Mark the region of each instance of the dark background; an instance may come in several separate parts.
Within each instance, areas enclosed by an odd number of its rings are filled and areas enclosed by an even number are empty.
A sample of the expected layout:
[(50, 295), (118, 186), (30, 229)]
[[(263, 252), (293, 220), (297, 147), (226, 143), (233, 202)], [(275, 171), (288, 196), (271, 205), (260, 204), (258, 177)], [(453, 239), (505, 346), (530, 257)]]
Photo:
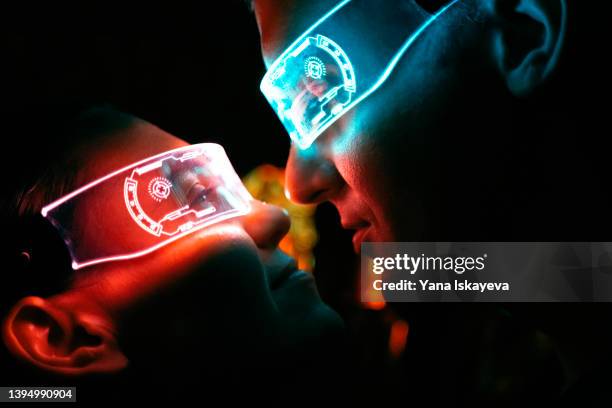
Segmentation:
[[(264, 73), (255, 19), (242, 1), (149, 3), (129, 6), (123, 3), (96, 0), (73, 4), (52, 3), (8, 5), (1, 14), (0, 50), (1, 106), (4, 117), (31, 112), (30, 120), (36, 121), (40, 110), (105, 103), (144, 119), (190, 142), (215, 141), (223, 144), (241, 176), (264, 162), (284, 167), (290, 140), (259, 91), (259, 82)], [(429, 395), (431, 403), (470, 400), (477, 392), (484, 406), (490, 397), (499, 406), (512, 406), (529, 392), (534, 403), (555, 396), (561, 371), (551, 352), (550, 345), (535, 332), (512, 321), (497, 305), (415, 305), (408, 315), (411, 328), (407, 351), (399, 358), (390, 358), (387, 348), (389, 324), (399, 317), (391, 310), (375, 311), (363, 309), (356, 301), (354, 260), (349, 234), (340, 230), (336, 211), (324, 204), (317, 213), (317, 225), (321, 238), (316, 250), (317, 262), (316, 276), (322, 296), (345, 317), (352, 338), (351, 351), (356, 369), (345, 379), (395, 393), (410, 393), (416, 398)], [(602, 124), (609, 108), (609, 93), (602, 79), (609, 75), (608, 40), (601, 19), (608, 11), (586, 7), (571, 10), (570, 31), (581, 35), (570, 39), (562, 61), (572, 75), (555, 80), (552, 91), (564, 100), (572, 100), (580, 108), (567, 131), (581, 134), (610, 133)], [(11, 123), (0, 137), (7, 152), (37, 151), (37, 143), (21, 138), (19, 123)], [(607, 151), (599, 151), (594, 162), (603, 169), (607, 168)], [(465, 336), (457, 343), (453, 333), (473, 331), (473, 336)], [(597, 239), (612, 240), (612, 235), (596, 229)], [(36, 142), (53, 143), (45, 133), (38, 133)], [(574, 166), (591, 165), (583, 156)], [(503, 395), (507, 405), (501, 405), (498, 396)]]
[(81, 3), (26, 4), (4, 13), (2, 44), (3, 99), (5, 103), (16, 106), (34, 103), (110, 103), (116, 107), (152, 122), (172, 133), (190, 141), (222, 141), (242, 173), (265, 161), (281, 165), (289, 144), (258, 91), (259, 80), (264, 75), (264, 66), (260, 56), (257, 29), (253, 16), (241, 1), (220, 2), (188, 2), (177, 5), (148, 3), (146, 7), (105, 1), (94, 1)]

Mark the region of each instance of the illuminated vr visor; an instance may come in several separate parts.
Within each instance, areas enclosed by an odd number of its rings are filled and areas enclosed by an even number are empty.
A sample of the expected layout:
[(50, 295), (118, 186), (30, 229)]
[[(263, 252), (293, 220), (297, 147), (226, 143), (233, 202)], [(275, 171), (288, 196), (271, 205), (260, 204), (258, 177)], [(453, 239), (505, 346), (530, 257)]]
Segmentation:
[(344, 0), (326, 14), (292, 44), (270, 67), (263, 79), (260, 88), (287, 130), (292, 140), (302, 149), (308, 148), (317, 137), (351, 109), (378, 89), (387, 79), (403, 55), (420, 34), (436, 19), (459, 0), (452, 1), (432, 16), (427, 14), (412, 1), (396, 2), (391, 6), (380, 0)]
[(76, 269), (105, 262), (139, 257), (212, 224), (250, 212), (251, 197), (234, 170), (222, 147), (215, 144), (199, 144), (169, 151), (130, 165), (92, 182), (44, 207), (42, 213), (59, 231), (69, 250), (72, 260), (72, 267)]

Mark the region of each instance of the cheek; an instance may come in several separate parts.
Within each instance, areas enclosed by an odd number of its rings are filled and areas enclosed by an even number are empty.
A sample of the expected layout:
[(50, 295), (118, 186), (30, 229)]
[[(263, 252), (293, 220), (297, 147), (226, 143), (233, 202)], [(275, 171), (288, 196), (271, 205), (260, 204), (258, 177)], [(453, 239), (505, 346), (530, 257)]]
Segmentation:
[[(386, 92), (372, 99), (355, 117), (355, 127), (362, 131), (350, 135), (351, 142), (342, 142), (343, 149), (338, 149), (334, 157), (337, 168), (349, 187), (352, 201), (360, 200), (376, 219), (376, 240), (394, 240), (416, 237), (423, 228), (426, 209), (431, 206), (424, 202), (431, 196), (428, 192), (432, 184), (432, 176), (437, 169), (435, 149), (439, 142), (430, 131), (435, 118), (422, 101), (403, 95)], [(409, 82), (405, 85), (418, 90), (418, 84), (413, 85)], [(393, 101), (392, 105), (384, 101)]]
[(176, 250), (166, 254), (160, 252), (158, 256), (131, 268), (110, 270), (96, 286), (89, 289), (91, 296), (104, 306), (117, 324), (117, 331), (126, 355), (134, 364), (163, 363), (170, 367), (176, 361), (178, 370), (187, 359), (195, 365), (211, 362), (218, 354), (208, 352), (214, 350), (233, 350), (240, 347), (240, 342), (258, 341), (258, 336), (274, 331), (279, 323), (278, 313), (272, 300), (258, 255), (251, 246), (239, 239), (230, 242), (227, 236), (215, 236), (224, 245), (212, 243), (208, 248), (201, 248), (190, 254)]
[(465, 50), (439, 45), (453, 43), (445, 37), (442, 41), (424, 41), (409, 54), (382, 88), (356, 108), (340, 141), (335, 144), (335, 164), (354, 197), (351, 201), (362, 200), (376, 219), (381, 237), (406, 240), (420, 239), (428, 223), (435, 222), (431, 215), (435, 215), (440, 189), (449, 173), (445, 173), (441, 152), (442, 147), (458, 137), (452, 123), (456, 123), (456, 113), (462, 102), (460, 89), (464, 76), (459, 67)]
[(187, 289), (198, 296), (190, 296), (190, 301), (197, 303), (205, 298), (217, 298), (245, 292), (256, 292), (265, 298), (261, 293), (265, 288), (265, 279), (262, 266), (253, 243), (240, 228), (229, 225), (196, 233), (148, 255), (133, 260), (104, 264), (97, 268), (97, 273), (91, 274), (91, 278), (85, 277), (78, 282), (80, 286), (91, 285), (97, 291), (96, 295), (111, 309), (119, 313), (163, 297), (168, 300), (175, 299), (167, 302), (168, 308), (184, 297)]
[(360, 214), (367, 217), (373, 225), (376, 240), (391, 240), (391, 233), (392, 227), (395, 222), (394, 218), (393, 204), (402, 186), (397, 184), (393, 176), (394, 170), (391, 161), (396, 159), (385, 153), (385, 145), (388, 141), (381, 139), (375, 134), (360, 134), (351, 145), (340, 154), (335, 154), (334, 159), (337, 170), (345, 181), (347, 186), (346, 196), (341, 199), (359, 210)]

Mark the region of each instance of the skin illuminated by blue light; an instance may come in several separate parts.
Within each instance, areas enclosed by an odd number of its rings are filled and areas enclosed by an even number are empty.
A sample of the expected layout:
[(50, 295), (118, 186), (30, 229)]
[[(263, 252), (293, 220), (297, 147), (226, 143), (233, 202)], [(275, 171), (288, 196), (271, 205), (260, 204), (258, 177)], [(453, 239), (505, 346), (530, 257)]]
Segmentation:
[[(317, 138), (341, 117), (381, 87), (387, 80), (403, 56), (414, 42), (428, 27), (451, 7), (460, 0), (453, 0), (433, 15), (426, 21), (413, 33), (410, 36), (398, 50), (390, 61), (381, 75), (378, 79), (370, 88), (349, 104), (343, 107), (341, 111), (337, 112), (321, 126), (309, 134), (302, 135), (295, 131), (290, 131), (290, 138), (303, 150), (308, 149)], [(304, 41), (320, 25), (349, 3), (352, 0), (344, 0), (327, 13), (320, 19), (316, 22), (289, 47), (271, 66), (261, 83), (260, 88), (262, 92), (269, 100), (274, 100), (271, 96), (275, 93), (274, 86), (271, 81), (269, 75), (275, 72), (280, 64), (284, 64), (287, 59), (293, 54), (302, 52), (296, 49), (300, 43)], [(275, 107), (277, 115), (282, 119), (284, 118), (284, 106)], [(300, 125), (291, 120), (295, 129), (300, 129)], [(350, 60), (347, 62), (352, 66)]]
[[(342, 116), (350, 103), (352, 99), (352, 95), (356, 90), (356, 81), (353, 66), (345, 52), (340, 47), (340, 46), (330, 39), (319, 34), (316, 38), (310, 36), (305, 40), (304, 44), (309, 44), (314, 40), (317, 48), (323, 50), (332, 58), (333, 58), (342, 74), (343, 80), (343, 86), (333, 86), (324, 96), (319, 98), (320, 105), (318, 114), (311, 119), (310, 123), (318, 127), (312, 132), (306, 131), (300, 122), (291, 120), (292, 125), (296, 128), (296, 133), (290, 132), (292, 139), (297, 140), (300, 145), (308, 147), (315, 140), (318, 135), (317, 130), (321, 128), (328, 122), (333, 122), (334, 118)], [(348, 100), (344, 103), (339, 103), (331, 109), (331, 116), (325, 112), (326, 105), (333, 102), (342, 88), (347, 92)], [(301, 50), (307, 49), (312, 45), (308, 45)], [(292, 114), (293, 105), (288, 114)], [(280, 105), (278, 109), (280, 116), (281, 112)], [(298, 55), (298, 51), (291, 54)]]

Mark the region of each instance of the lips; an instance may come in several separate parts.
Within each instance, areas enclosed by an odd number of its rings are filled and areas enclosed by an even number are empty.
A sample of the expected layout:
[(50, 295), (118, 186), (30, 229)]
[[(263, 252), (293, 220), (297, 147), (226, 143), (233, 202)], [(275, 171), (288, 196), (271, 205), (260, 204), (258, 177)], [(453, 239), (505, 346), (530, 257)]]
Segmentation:
[(345, 194), (331, 200), (332, 204), (336, 207), (340, 215), (342, 227), (347, 230), (353, 230), (354, 233), (352, 241), (354, 250), (357, 254), (361, 252), (361, 243), (371, 238), (373, 227), (375, 224), (375, 218), (365, 199), (354, 194), (352, 190), (348, 190)]
[(364, 220), (358, 219), (354, 219), (348, 222), (346, 219), (342, 219), (342, 227), (347, 230), (354, 230), (354, 234), (352, 240), (355, 253), (360, 253), (361, 247), (361, 242), (363, 242), (366, 236), (370, 229), (371, 225), (370, 223)]
[(285, 254), (280, 250), (276, 250), (266, 262), (266, 269), (270, 286), (273, 290), (283, 285), (284, 282), (288, 280), (291, 275), (299, 271), (296, 261), (292, 258)]
[(352, 242), (355, 253), (359, 254), (361, 251), (361, 243), (367, 240), (368, 239), (368, 235), (371, 229), (369, 225), (366, 227), (364, 227), (356, 230), (353, 236)]
[(355, 230), (352, 240), (355, 253), (359, 254), (361, 251), (361, 243), (366, 239), (367, 235), (371, 228), (371, 224), (367, 221), (359, 217), (342, 217), (341, 223), (343, 228), (347, 230)]

